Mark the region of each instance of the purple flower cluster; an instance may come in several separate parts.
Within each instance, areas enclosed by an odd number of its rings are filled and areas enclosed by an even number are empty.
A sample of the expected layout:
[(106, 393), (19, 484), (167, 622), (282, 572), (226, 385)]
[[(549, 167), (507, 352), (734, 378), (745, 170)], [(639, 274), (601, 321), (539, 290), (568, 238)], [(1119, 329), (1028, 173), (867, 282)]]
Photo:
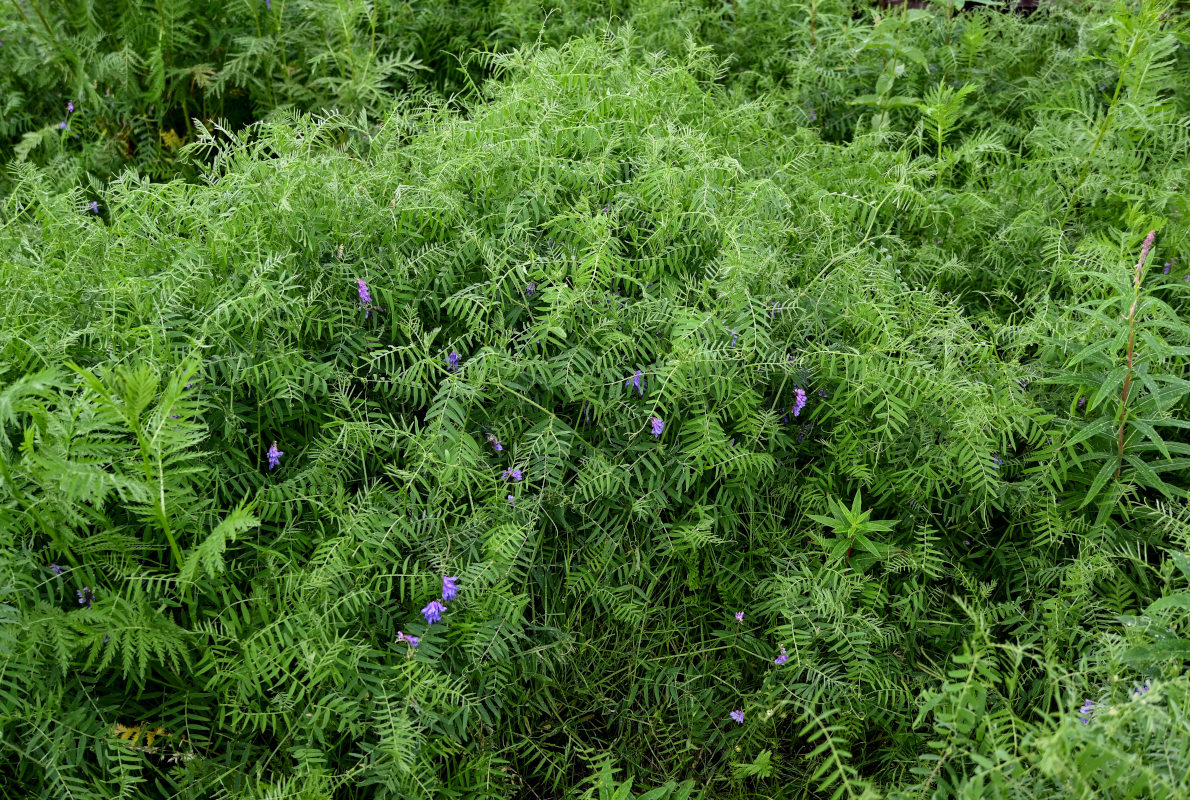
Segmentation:
[(787, 653), (786, 648), (780, 646), (779, 654), (774, 660), (774, 665), (780, 666), (784, 664), (788, 661), (788, 657)]
[(80, 590), (75, 590), (78, 597), (78, 603), (81, 605), (91, 606), (95, 597), (93, 591), (89, 586), (85, 586)]
[(445, 360), (448, 370), (454, 372), (458, 371), (460, 360), (460, 356), (457, 352), (452, 350), (451, 352)]
[(807, 401), (806, 391), (798, 387), (795, 391), (795, 402), (792, 408), (792, 413), (794, 417), (797, 417), (805, 406)]
[(625, 380), (624, 384), (626, 387), (630, 386), (637, 391), (638, 395), (642, 397), (645, 391), (646, 381), (641, 370), (637, 369), (631, 377)]
[(270, 471), (279, 466), (281, 458), (284, 454), (284, 452), (279, 450), (276, 441), (274, 441), (266, 454)]
[(526, 284), (525, 293), (527, 297), (533, 297), (537, 290), (537, 283), (531, 281)]
[(447, 609), (445, 603), (455, 600), (458, 595), (458, 576), (444, 576), (442, 579), (441, 600), (433, 599), (420, 611), (428, 625), (434, 625), (442, 620), (442, 616)]
[(361, 308), (365, 311), (365, 319), (369, 318), (372, 311), (380, 311), (382, 310), (374, 301), (365, 280), (361, 278), (356, 278), (359, 300)]
[(442, 613), (446, 611), (446, 606), (436, 598), (430, 602), (421, 612), (428, 624), (433, 625), (439, 622), (442, 617)]
[(742, 624), (744, 620), (744, 611), (740, 611), (735, 613), (735, 618), (738, 623)]
[(398, 631), (396, 638), (396, 642), (404, 642), (415, 648), (419, 645), (420, 639), (417, 637), (403, 633), (402, 631)]
[(732, 710), (729, 715), (732, 720), (741, 725), (744, 721), (744, 712), (741, 710)]
[(485, 434), (486, 439), (495, 451), (499, 452), (503, 450), (503, 446), (499, 439), (494, 435), (490, 433)]
[(650, 417), (651, 431), (652, 435), (659, 438), (663, 432), (665, 424), (663, 420), (655, 416)]
[(1084, 724), (1088, 724), (1092, 717), (1096, 704), (1089, 699), (1085, 699), (1083, 706), (1079, 709), (1080, 721)]
[(56, 576), (60, 576), (63, 572), (63, 570), (60, 566), (55, 563), (50, 563), (49, 567)]
[(518, 468), (510, 467), (505, 470), (503, 474), (503, 479), (507, 481), (510, 480), (520, 482), (523, 478), (522, 471)]

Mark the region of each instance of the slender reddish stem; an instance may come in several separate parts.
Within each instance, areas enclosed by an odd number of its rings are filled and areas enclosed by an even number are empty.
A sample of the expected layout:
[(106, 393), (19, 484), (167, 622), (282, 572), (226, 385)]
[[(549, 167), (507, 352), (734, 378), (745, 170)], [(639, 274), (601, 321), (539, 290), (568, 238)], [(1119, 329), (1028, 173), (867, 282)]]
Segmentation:
[(1124, 454), (1124, 443), (1127, 407), (1130, 389), (1134, 374), (1133, 368), (1135, 335), (1135, 315), (1140, 295), (1144, 265), (1155, 240), (1156, 231), (1150, 231), (1143, 243), (1140, 258), (1135, 268), (1134, 283), (1134, 295), (1128, 314), (1129, 335), (1127, 345), (1127, 371), (1123, 384), (1121, 397), (1117, 440), (1118, 452), (1118, 464), (1115, 476), (1118, 480), (1121, 473)]

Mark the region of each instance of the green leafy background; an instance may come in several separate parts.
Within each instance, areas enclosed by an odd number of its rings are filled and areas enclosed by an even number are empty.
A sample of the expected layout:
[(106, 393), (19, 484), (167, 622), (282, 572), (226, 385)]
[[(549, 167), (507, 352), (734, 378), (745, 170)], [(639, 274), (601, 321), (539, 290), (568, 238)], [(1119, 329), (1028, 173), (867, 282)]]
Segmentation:
[[(1190, 66), (1185, 13), (1162, 2), (1051, 4), (1030, 16), (954, 3), (914, 11), (847, 2), (558, 3), (169, 2), (106, 6), (19, 0), (0, 14), (0, 153), (8, 162), (0, 202), (0, 791), (5, 797), (334, 798), (1178, 798), (1190, 795), (1190, 644), (1181, 634), (1189, 607), (1190, 271), (1186, 215)], [(419, 615), (450, 574), (461, 591), (434, 627)]]

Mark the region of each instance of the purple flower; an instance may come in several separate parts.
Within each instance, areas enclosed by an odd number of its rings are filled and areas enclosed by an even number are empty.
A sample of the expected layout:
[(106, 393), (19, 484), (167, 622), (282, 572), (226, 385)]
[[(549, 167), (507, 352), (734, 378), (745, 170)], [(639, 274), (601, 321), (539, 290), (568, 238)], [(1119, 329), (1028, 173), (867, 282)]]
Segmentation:
[(1144, 683), (1133, 690), (1132, 695), (1132, 699), (1139, 699), (1143, 697), (1151, 690), (1152, 686), (1151, 679), (1147, 679)]
[(824, 389), (817, 390), (817, 395), (821, 398), (827, 398), (829, 393)]
[(68, 113), (73, 113), (75, 109), (72, 101), (68, 101), (67, 108)]
[(736, 344), (738, 337), (738, 330), (732, 329), (730, 332), (732, 333), (732, 337), (730, 345), (733, 349)]
[(399, 630), (396, 636), (396, 642), (405, 642), (415, 649), (419, 644), (419, 637), (405, 634)]
[(627, 386), (631, 385), (638, 393), (638, 395), (643, 397), (646, 381), (643, 376), (643, 372), (639, 369), (635, 371), (633, 376), (626, 380), (623, 385)]
[(741, 710), (732, 710), (729, 715), (731, 719), (740, 724), (744, 723), (744, 712)]
[(1077, 405), (1079, 409), (1083, 409), (1086, 404), (1086, 397), (1079, 397)]
[(91, 588), (85, 585), (81, 590), (76, 590), (79, 604), (85, 605), (89, 607), (91, 606), (94, 599), (94, 594)]
[(435, 599), (430, 602), (421, 612), (429, 625), (435, 624), (441, 620), (442, 614), (447, 608), (441, 602)]
[(1093, 714), (1093, 709), (1097, 706), (1089, 699), (1085, 699), (1084, 705), (1079, 709), (1080, 719), (1083, 724), (1088, 724)]
[(452, 601), (457, 597), (458, 591), (457, 582), (459, 577), (455, 576), (444, 576), (442, 580), (442, 597), (444, 601)]
[(511, 494), (507, 495), (507, 500), (510, 505), (515, 506), (517, 502), (516, 497)]
[(788, 656), (785, 648), (781, 646), (778, 657), (774, 660), (774, 664), (780, 666), (787, 662)]
[(67, 122), (66, 121), (62, 121), (61, 123), (60, 121), (59, 128), (60, 130), (64, 130), (67, 126)]
[(770, 301), (770, 308), (766, 314), (771, 318), (775, 317), (777, 314), (781, 313), (780, 303), (776, 301)]
[(995, 455), (993, 455), (991, 459), (993, 468), (998, 470), (1002, 464), (1002, 459)]
[(369, 289), (364, 278), (357, 278), (356, 281), (358, 285), (358, 292), (361, 305), (368, 305), (372, 303), (373, 299), (370, 294)]
[(740, 611), (735, 613), (735, 618), (737, 622), (742, 624), (744, 620), (744, 611)]
[(526, 297), (532, 297), (536, 293), (537, 289), (537, 284), (532, 281), (527, 283), (525, 290)]
[(109, 642), (110, 640), (110, 635), (105, 635), (103, 642), (105, 644)]
[(448, 370), (457, 372), (460, 360), (460, 356), (457, 352), (453, 351), (448, 356), (446, 360)]
[(1172, 265), (1170, 262), (1165, 262), (1163, 270), (1163, 274), (1167, 275), (1170, 274), (1171, 269)]
[(795, 391), (795, 403), (791, 410), (794, 417), (797, 417), (806, 404), (806, 393), (802, 388), (797, 388)]
[(271, 0), (265, 0), (266, 9), (267, 11), (271, 11)]
[(485, 436), (487, 440), (494, 450), (498, 452), (503, 450), (503, 445), (497, 438), (495, 435), (488, 433)]
[(280, 460), (284, 453), (278, 449), (276, 441), (274, 441), (267, 452), (268, 463), (270, 471), (274, 469), (280, 465)]
[(506, 481), (510, 479), (514, 481), (521, 481), (523, 477), (522, 472), (519, 468), (508, 468), (503, 472), (503, 477)]
[(95, 201), (91, 201), (89, 204), (90, 211), (94, 214), (98, 214), (99, 212), (98, 203)]
[(664, 429), (665, 422), (658, 417), (654, 416), (650, 418), (652, 436), (660, 437)]
[(63, 569), (55, 563), (52, 563), (48, 566), (55, 575), (59, 576), (63, 573)]

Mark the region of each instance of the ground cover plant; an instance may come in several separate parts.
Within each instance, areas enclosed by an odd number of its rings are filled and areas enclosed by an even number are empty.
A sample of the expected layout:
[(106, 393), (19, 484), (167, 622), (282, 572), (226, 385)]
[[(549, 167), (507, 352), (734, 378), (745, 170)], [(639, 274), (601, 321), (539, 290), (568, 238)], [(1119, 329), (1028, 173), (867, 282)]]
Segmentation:
[(264, 125), (207, 124), (200, 113), (169, 170), (114, 170), (101, 181), (28, 157), (12, 168), (0, 213), (0, 789), (9, 797), (348, 798), (1180, 798), (1190, 793), (1190, 645), (1181, 633), (1189, 606), (1190, 267), (1185, 219), (1190, 91), (1184, 17), (1162, 2), (1050, 6), (1027, 18), (988, 9), (885, 10), (826, 0), (803, 5), (633, 3), (609, 26), (582, 7), (500, 9), (501, 53), (475, 56), (478, 84), (462, 97), (432, 89), (394, 95), (363, 115), (269, 110)]

